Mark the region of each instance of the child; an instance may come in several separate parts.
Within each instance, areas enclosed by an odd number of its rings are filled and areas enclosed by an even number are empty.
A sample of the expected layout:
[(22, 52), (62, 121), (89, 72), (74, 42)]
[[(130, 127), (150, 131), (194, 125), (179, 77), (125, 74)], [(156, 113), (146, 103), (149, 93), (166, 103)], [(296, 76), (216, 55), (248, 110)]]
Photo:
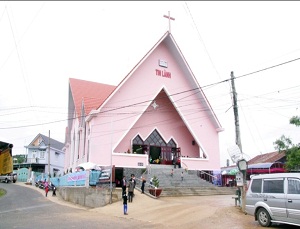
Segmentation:
[(174, 173), (173, 168), (171, 171), (171, 174), (170, 174), (172, 178)]
[(123, 195), (123, 207), (124, 215), (128, 215), (127, 212), (127, 197), (125, 192)]

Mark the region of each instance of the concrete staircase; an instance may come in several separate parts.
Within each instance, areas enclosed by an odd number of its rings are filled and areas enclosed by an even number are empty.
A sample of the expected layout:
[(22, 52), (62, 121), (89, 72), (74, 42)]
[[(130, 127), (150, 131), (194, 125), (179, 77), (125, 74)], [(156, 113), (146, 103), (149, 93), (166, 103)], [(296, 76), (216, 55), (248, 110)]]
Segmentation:
[[(143, 176), (146, 180), (145, 191), (147, 194), (149, 186), (151, 177), (156, 176), (159, 180), (159, 188), (163, 189), (161, 196), (177, 196), (212, 195), (235, 195), (236, 188), (228, 187), (219, 187), (207, 181), (202, 179), (197, 175), (197, 171), (187, 171), (178, 168), (174, 169), (174, 166), (170, 165), (151, 165), (151, 169), (145, 172)], [(137, 183), (136, 188), (140, 190), (141, 184), (141, 180), (137, 179)], [(173, 168), (173, 176), (171, 176), (171, 171)], [(180, 177), (183, 171), (183, 179)]]

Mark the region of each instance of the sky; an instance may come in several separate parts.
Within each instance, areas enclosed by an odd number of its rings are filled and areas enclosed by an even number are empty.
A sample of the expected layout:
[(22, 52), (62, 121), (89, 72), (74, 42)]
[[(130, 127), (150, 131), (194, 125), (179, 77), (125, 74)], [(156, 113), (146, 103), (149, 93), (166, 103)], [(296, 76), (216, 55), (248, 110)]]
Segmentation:
[(289, 124), (289, 119), (293, 116), (299, 115), (300, 97), (300, 32), (299, 28), (300, 16), (300, 1), (167, 1), (73, 1), (0, 1), (0, 134), (1, 140), (13, 143), (13, 154), (26, 154), (25, 147), (40, 133), (59, 141), (64, 142), (67, 123), (68, 95), (68, 79), (74, 78), (113, 85), (117, 85), (144, 56), (169, 28), (169, 20), (162, 16), (170, 14), (174, 19), (170, 29), (173, 36), (205, 94), (224, 130), (220, 135), (220, 144), (221, 166), (225, 166), (230, 156), (227, 150), (235, 145), (235, 123), (231, 97), (230, 73), (234, 74), (237, 94), (241, 142), (244, 155), (248, 159), (261, 154), (275, 151), (273, 143), (283, 135), (290, 138), (295, 144), (300, 142), (299, 128)]

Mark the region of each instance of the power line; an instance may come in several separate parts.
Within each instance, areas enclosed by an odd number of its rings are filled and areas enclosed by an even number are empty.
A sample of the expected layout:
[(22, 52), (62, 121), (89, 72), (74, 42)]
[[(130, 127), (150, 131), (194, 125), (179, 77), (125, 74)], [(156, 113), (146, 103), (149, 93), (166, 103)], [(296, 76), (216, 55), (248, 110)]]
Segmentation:
[[(39, 9), (34, 16), (32, 20), (27, 27), (23, 34), (22, 34), (20, 39), (18, 40), (17, 45), (19, 45), (19, 44), (22, 40), (25, 35), (33, 23), (36, 19), (38, 15), (42, 9), (45, 3), (44, 1), (42, 5)], [(12, 54), (14, 50), (14, 49), (13, 47), (6, 59), (2, 64), (0, 67), (0, 70), (4, 67), (6, 63)], [(1, 20), (6, 10), (7, 5), (6, 7), (5, 5), (5, 8), (3, 12), (3, 14), (0, 19), (0, 23), (1, 21)]]
[[(239, 76), (233, 78), (235, 79), (242, 78), (250, 75), (264, 71), (277, 67), (290, 63), (294, 62), (295, 61), (300, 60), (300, 58), (298, 58), (288, 61), (259, 70), (246, 74)], [(232, 79), (231, 78), (227, 78), (229, 79), (224, 80), (214, 83), (206, 85), (202, 87), (199, 87), (183, 91), (172, 94), (167, 97), (169, 97), (177, 95), (184, 93), (191, 92), (196, 90), (200, 90), (204, 88), (217, 85), (228, 81)], [(12, 129), (28, 127), (35, 126), (50, 124), (71, 120), (78, 118), (81, 118), (79, 117), (75, 117), (77, 118), (72, 118), (68, 119), (60, 120), (49, 122), (38, 124), (27, 125), (21, 126), (1, 128), (0, 129)], [(101, 113), (105, 113), (114, 111), (126, 108), (144, 104), (152, 101), (154, 100), (144, 100), (146, 101), (137, 102), (139, 103), (129, 104), (124, 106), (112, 108), (108, 110), (100, 112)], [(195, 93), (199, 93), (201, 91), (199, 91)]]
[(277, 67), (290, 63), (292, 63), (292, 62), (300, 60), (300, 58), (296, 58), (296, 59), (291, 60), (275, 65), (259, 70), (246, 74), (236, 77), (234, 78), (236, 79), (240, 78), (254, 74), (264, 71)]
[[(11, 30), (14, 42), (15, 48), (16, 48), (17, 56), (19, 61), (21, 73), (22, 77), (24, 81), (25, 86), (27, 93), (28, 99), (31, 106), (32, 102), (32, 96), (30, 92), (31, 92), (29, 84), (27, 82), (24, 68), (25, 68), (22, 63), (21, 58), (21, 53), (18, 47), (18, 44), (16, 40), (15, 33), (13, 28), (11, 19), (8, 11), (6, 10), (9, 22), (9, 23)], [(13, 14), (12, 15), (13, 17)]]

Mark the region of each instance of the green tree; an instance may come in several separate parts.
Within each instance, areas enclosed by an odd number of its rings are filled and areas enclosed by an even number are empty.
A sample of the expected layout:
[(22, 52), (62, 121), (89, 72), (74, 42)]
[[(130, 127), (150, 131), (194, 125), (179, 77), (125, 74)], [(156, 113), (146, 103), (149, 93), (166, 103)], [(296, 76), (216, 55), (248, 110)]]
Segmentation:
[(297, 126), (297, 127), (300, 126), (300, 117), (298, 116), (293, 116), (290, 120), (290, 124), (293, 124)]
[[(280, 152), (285, 151), (286, 155), (286, 161), (285, 166), (287, 170), (292, 171), (296, 171), (300, 170), (300, 144), (293, 144), (290, 138), (286, 137), (283, 135), (273, 143), (276, 149)], [(294, 124), (296, 127), (300, 126), (300, 117), (298, 116), (293, 116), (290, 120), (290, 124)]]

